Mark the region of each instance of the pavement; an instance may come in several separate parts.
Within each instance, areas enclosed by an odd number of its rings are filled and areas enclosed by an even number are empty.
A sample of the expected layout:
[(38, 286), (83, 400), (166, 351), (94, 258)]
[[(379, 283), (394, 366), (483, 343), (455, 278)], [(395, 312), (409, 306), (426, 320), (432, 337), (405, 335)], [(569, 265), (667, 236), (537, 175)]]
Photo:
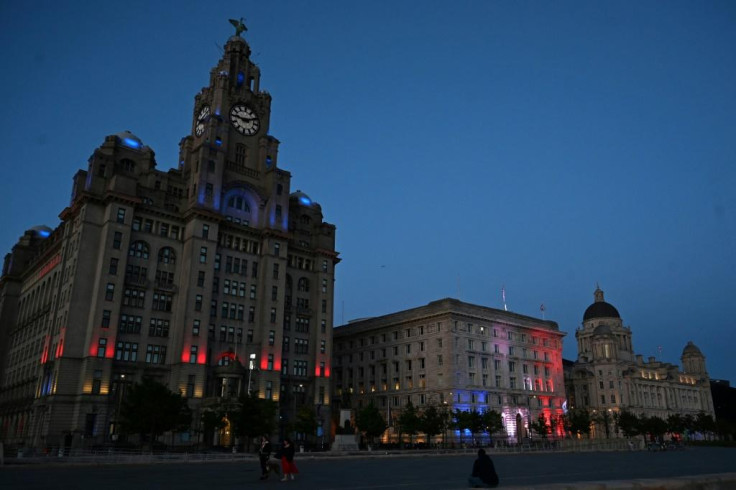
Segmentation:
[[(295, 481), (282, 482), (274, 477), (265, 481), (259, 480), (260, 471), (255, 456), (248, 454), (218, 454), (219, 460), (176, 460), (173, 455), (153, 455), (149, 461), (83, 462), (71, 458), (47, 458), (45, 463), (27, 461), (22, 464), (7, 464), (0, 471), (0, 489), (45, 490), (52, 487), (68, 490), (97, 488), (102, 484), (108, 490), (154, 490), (186, 487), (192, 489), (215, 487), (219, 490), (283, 488), (333, 490), (381, 490), (385, 489), (430, 490), (467, 488), (466, 483), (476, 451), (470, 450), (448, 453), (404, 451), (398, 453), (364, 452), (356, 454), (316, 453), (296, 453), (296, 463), (300, 470)], [(736, 449), (707, 447), (665, 452), (631, 451), (520, 453), (490, 453), (501, 479), (501, 488), (562, 490), (683, 489), (736, 489)]]

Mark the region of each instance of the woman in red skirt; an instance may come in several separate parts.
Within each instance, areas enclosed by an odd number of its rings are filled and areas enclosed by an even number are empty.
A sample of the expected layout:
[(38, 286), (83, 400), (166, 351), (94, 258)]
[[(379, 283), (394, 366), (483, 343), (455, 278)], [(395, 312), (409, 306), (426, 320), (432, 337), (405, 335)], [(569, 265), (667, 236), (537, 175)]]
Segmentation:
[(299, 472), (293, 461), (295, 451), (294, 446), (291, 440), (287, 438), (283, 441), (283, 445), (281, 457), (283, 476), (282, 481), (287, 481), (290, 477), (291, 481), (295, 479), (295, 474)]

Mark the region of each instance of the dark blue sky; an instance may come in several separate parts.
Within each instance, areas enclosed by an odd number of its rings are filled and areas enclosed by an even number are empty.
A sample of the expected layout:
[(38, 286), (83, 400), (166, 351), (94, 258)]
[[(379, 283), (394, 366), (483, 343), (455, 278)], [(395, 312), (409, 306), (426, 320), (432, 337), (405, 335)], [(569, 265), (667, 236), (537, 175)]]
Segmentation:
[(576, 358), (574, 333), (598, 283), (632, 329), (635, 352), (676, 363), (688, 339), (703, 349), (711, 377), (736, 380), (731, 350), (736, 343), (734, 306), (736, 263), (736, 3), (729, 1), (568, 2), (418, 1), (288, 1), (3, 2), (0, 6), (0, 87), (4, 96), (0, 135), (2, 155), (0, 251), (8, 251), (25, 230), (37, 224), (58, 225), (58, 214), (69, 202), (72, 176), (109, 134), (129, 129), (156, 151), (159, 169), (176, 167), (179, 140), (190, 131), (194, 96), (205, 84), (226, 39), (234, 32), (226, 19), (244, 16), (249, 29), (245, 36), (262, 71), (261, 87), (273, 95), (271, 133), (281, 141), (280, 165), (293, 173), (292, 183), (322, 205), (326, 220), (338, 226), (337, 242), (343, 261), (337, 269), (335, 324), (355, 318), (385, 314), (448, 297), (499, 308), (504, 284), (510, 311), (540, 317), (540, 303), (567, 334), (564, 354)]

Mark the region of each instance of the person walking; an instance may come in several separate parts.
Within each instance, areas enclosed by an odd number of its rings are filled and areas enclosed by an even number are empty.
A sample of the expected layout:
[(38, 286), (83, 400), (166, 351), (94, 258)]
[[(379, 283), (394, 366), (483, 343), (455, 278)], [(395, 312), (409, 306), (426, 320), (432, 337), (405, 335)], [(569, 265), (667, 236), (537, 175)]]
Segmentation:
[(493, 488), (497, 487), (499, 483), (499, 479), (492, 461), (488, 455), (487, 457), (485, 450), (481, 448), (477, 452), (478, 457), (474, 462), (471, 475), (468, 481), (469, 485), (474, 488)]
[(263, 435), (260, 442), (259, 452), (258, 452), (261, 469), (261, 475), (260, 479), (263, 480), (267, 479), (269, 475), (268, 464), (269, 459), (271, 454), (272, 448), (267, 436)]
[(291, 481), (295, 479), (295, 474), (298, 473), (298, 469), (294, 463), (294, 457), (295, 449), (291, 440), (287, 438), (283, 441), (281, 457), (283, 477), (280, 481), (287, 481), (290, 477)]

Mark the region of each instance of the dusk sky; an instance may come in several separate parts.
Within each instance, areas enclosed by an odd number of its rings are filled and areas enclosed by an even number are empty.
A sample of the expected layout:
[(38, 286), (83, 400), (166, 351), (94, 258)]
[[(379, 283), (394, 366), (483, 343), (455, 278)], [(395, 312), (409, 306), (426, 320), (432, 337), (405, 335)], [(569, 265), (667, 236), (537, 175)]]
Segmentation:
[(226, 40), (235, 33), (227, 19), (244, 17), (248, 30), (244, 35), (262, 72), (261, 87), (273, 96), (270, 133), (281, 141), (279, 165), (292, 173), (292, 191), (300, 189), (322, 206), (325, 220), (336, 225), (340, 257), (335, 288), (335, 324), (400, 311), (446, 297), (501, 309), (504, 286), (509, 310), (526, 315), (555, 320), (566, 333), (564, 357), (576, 359), (575, 332), (598, 284), (632, 330), (635, 352), (679, 364), (683, 348), (690, 339), (705, 353), (709, 375), (736, 383), (736, 301), (736, 2), (728, 1), (365, 1), (133, 1), (121, 2), (0, 2), (0, 88), (3, 94), (0, 251), (8, 253), (25, 230), (39, 224), (58, 226), (58, 215), (69, 202), (73, 176), (108, 135), (129, 129), (156, 152), (159, 170), (177, 167), (179, 140), (191, 131), (194, 95), (207, 84)]

